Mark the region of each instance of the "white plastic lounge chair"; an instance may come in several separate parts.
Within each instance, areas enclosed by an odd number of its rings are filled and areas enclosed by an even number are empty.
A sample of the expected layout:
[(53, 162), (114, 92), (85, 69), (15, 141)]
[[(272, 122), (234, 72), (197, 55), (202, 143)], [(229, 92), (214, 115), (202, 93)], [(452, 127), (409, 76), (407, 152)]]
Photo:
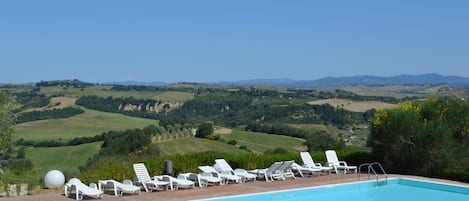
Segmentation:
[(200, 166), (198, 167), (202, 172), (207, 173), (211, 173), (213, 176), (221, 178), (224, 182), (222, 183), (229, 183), (231, 180), (231, 182), (240, 183), (241, 181), (241, 177), (234, 175), (234, 173), (230, 171), (226, 171), (218, 172), (214, 167), (210, 166)]
[(104, 192), (108, 191), (112, 191), (113, 192), (115, 196), (123, 196), (124, 193), (133, 194), (139, 194), (141, 188), (137, 186), (134, 186), (130, 180), (127, 180), (131, 183), (127, 182), (123, 183), (110, 179), (112, 180), (99, 180), (98, 182), (98, 186), (100, 190)]
[(339, 161), (339, 160), (335, 151), (333, 150), (328, 150), (325, 152), (328, 163), (328, 166), (333, 167), (336, 173), (337, 174), (338, 174), (338, 170), (343, 170), (344, 174), (348, 173), (347, 172), (347, 171), (354, 170), (356, 174), (357, 172), (357, 167), (355, 166), (348, 166), (346, 162), (344, 161)]
[(156, 176), (159, 180), (164, 181), (170, 182), (171, 185), (170, 186), (171, 190), (177, 190), (180, 188), (194, 188), (195, 184), (195, 182), (187, 179), (185, 176), (181, 175), (180, 174), (177, 178), (167, 175), (163, 175), (161, 176)]
[(281, 174), (283, 180), (287, 178), (296, 178), (293, 172), (292, 171), (292, 166), (294, 163), (293, 159), (292, 161), (284, 161), (280, 167), (275, 171), (280, 174)]
[(73, 194), (75, 194), (76, 200), (82, 200), (84, 196), (94, 197), (98, 198), (102, 198), (103, 192), (99, 190), (96, 188), (96, 184), (90, 186), (93, 186), (91, 187), (86, 185), (82, 183), (79, 179), (75, 178), (72, 178), (66, 183), (64, 189), (66, 198), (72, 195)]
[(217, 171), (221, 172), (226, 171), (230, 171), (234, 173), (236, 175), (242, 178), (243, 181), (247, 181), (251, 180), (255, 181), (257, 177), (257, 175), (256, 174), (248, 173), (246, 170), (238, 168), (238, 169), (233, 170), (231, 166), (227, 163), (225, 159), (217, 159), (216, 158), (214, 167)]
[(313, 176), (317, 176), (321, 175), (322, 171), (320, 169), (316, 168), (310, 168), (302, 166), (296, 163), (293, 163), (292, 166), (292, 170), (297, 171), (300, 176), (303, 177)]
[(210, 184), (215, 185), (221, 185), (222, 183), (222, 179), (217, 177), (215, 177), (211, 174), (213, 173), (202, 173), (198, 174), (190, 173), (181, 173), (179, 176), (185, 177), (188, 180), (194, 181), (199, 187), (206, 187)]
[(142, 184), (146, 192), (150, 192), (153, 190), (167, 190), (169, 185), (169, 182), (165, 181), (160, 181), (156, 178), (152, 179), (151, 178), (146, 167), (143, 163), (136, 163), (138, 164), (133, 164), (133, 166), (138, 182)]
[[(282, 162), (274, 162), (269, 168), (263, 169), (258, 169), (250, 170), (247, 172), (252, 173), (258, 175), (258, 177), (264, 177), (267, 182), (273, 181), (274, 179), (278, 179), (282, 178), (282, 175), (277, 172), (277, 169), (284, 163)], [(270, 177), (270, 181), (269, 179)]]
[(303, 167), (314, 169), (318, 169), (329, 174), (330, 174), (333, 169), (333, 167), (323, 167), (320, 163), (316, 163), (314, 162), (312, 157), (309, 152), (300, 152), (300, 156), (303, 162)]

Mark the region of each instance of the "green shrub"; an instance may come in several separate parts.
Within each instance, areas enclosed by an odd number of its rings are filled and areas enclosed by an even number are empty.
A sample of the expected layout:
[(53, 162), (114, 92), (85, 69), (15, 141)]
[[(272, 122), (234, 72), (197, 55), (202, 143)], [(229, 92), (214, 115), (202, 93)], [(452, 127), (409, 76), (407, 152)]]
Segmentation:
[(234, 145), (238, 144), (237, 143), (237, 141), (235, 140), (231, 140), (227, 142), (227, 144)]
[(197, 129), (196, 134), (195, 136), (200, 138), (204, 138), (209, 135), (213, 133), (214, 132), (213, 123), (209, 122), (205, 123), (203, 123), (199, 125)]
[(466, 170), (458, 169), (453, 169), (445, 168), (447, 169), (443, 169), (437, 170), (433, 172), (429, 175), (425, 175), (428, 176), (434, 176), (440, 178), (453, 180), (460, 181), (468, 183), (469, 181), (469, 172), (466, 168)]
[(205, 137), (206, 138), (210, 140), (219, 140), (220, 139), (220, 135), (216, 134), (210, 134)]
[(2, 159), (1, 161), (0, 159), (0, 169), (6, 169), (9, 165), (9, 164), (8, 160), (6, 160)]
[(31, 160), (29, 159), (14, 159), (10, 167), (11, 172), (16, 175), (21, 175), (27, 172), (28, 171), (32, 170), (33, 166), (33, 164)]
[(283, 148), (276, 148), (274, 149), (265, 151), (264, 153), (267, 154), (275, 154), (286, 153), (289, 151)]

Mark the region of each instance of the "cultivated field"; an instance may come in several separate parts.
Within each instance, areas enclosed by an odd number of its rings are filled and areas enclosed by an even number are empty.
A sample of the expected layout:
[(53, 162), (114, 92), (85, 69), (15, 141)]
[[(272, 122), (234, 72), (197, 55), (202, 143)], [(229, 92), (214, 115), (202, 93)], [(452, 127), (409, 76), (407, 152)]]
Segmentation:
[(237, 153), (247, 153), (247, 151), (238, 148), (232, 145), (225, 143), (217, 141), (205, 139), (196, 138), (192, 137), (193, 138), (189, 138), (177, 139), (158, 143), (158, 147), (161, 151), (161, 155), (165, 155), (184, 154), (201, 152), (212, 151), (220, 152)]
[(363, 101), (357, 102), (344, 99), (324, 99), (322, 100), (312, 101), (308, 103), (310, 104), (317, 105), (328, 104), (334, 107), (343, 108), (347, 110), (358, 112), (364, 112), (371, 109), (388, 109), (396, 107), (398, 105), (377, 101)]
[(112, 130), (123, 130), (133, 128), (142, 128), (149, 125), (158, 124), (157, 120), (146, 119), (126, 116), (121, 114), (103, 112), (82, 108), (86, 112), (69, 118), (61, 119), (56, 119), (42, 120), (23, 123), (16, 125), (15, 135), (18, 139), (22, 138), (26, 140), (34, 140), (41, 141), (55, 139), (55, 140), (60, 139), (66, 141), (70, 140), (76, 137), (94, 136)]
[(443, 84), (438, 85), (397, 85), (375, 86), (366, 86), (362, 85), (342, 87), (343, 90), (349, 91), (359, 95), (368, 96), (385, 96), (399, 98), (421, 96), (426, 96), (432, 94), (461, 95), (460, 90), (450, 86)]
[(62, 109), (66, 107), (74, 106), (77, 98), (69, 97), (54, 97), (50, 98), (50, 104), (44, 107), (38, 108), (32, 108), (24, 111), (24, 112), (37, 111), (47, 110), (58, 109)]
[[(211, 151), (235, 153), (246, 153), (246, 151), (238, 148), (243, 145), (250, 150), (257, 153), (262, 153), (268, 150), (272, 150), (276, 148), (281, 148), (292, 151), (302, 151), (307, 149), (303, 144), (304, 140), (302, 139), (285, 136), (243, 131), (225, 128), (221, 129), (219, 128), (216, 130), (224, 132), (219, 136), (226, 142), (222, 142), (214, 140), (203, 139), (192, 137), (174, 138), (176, 139), (157, 141), (157, 143), (162, 155), (183, 154)], [(226, 143), (231, 140), (237, 141), (236, 145), (230, 145)]]
[(238, 130), (234, 130), (229, 134), (224, 134), (220, 137), (226, 141), (232, 140), (236, 140), (238, 146), (245, 145), (250, 150), (254, 152), (260, 153), (277, 148), (283, 148), (287, 150), (296, 151), (303, 151), (307, 148), (303, 145), (304, 141), (303, 139), (296, 138), (285, 136), (268, 134), (262, 133), (243, 131)]

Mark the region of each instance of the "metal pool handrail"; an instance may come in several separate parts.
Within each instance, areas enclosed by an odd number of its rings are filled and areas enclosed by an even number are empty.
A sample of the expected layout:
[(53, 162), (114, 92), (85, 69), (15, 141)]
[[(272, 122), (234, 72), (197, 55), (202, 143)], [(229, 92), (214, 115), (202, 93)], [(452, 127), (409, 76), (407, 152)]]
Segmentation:
[(362, 167), (363, 167), (367, 166), (368, 172), (368, 179), (370, 179), (371, 171), (372, 171), (375, 176), (376, 180), (376, 183), (379, 184), (379, 179), (378, 175), (373, 167), (374, 165), (378, 165), (378, 166), (384, 175), (385, 177), (385, 184), (387, 184), (387, 175), (384, 169), (381, 164), (382, 163), (377, 162), (373, 162), (371, 163), (364, 163), (360, 165), (358, 169), (359, 173), (359, 180), (361, 180), (361, 171)]

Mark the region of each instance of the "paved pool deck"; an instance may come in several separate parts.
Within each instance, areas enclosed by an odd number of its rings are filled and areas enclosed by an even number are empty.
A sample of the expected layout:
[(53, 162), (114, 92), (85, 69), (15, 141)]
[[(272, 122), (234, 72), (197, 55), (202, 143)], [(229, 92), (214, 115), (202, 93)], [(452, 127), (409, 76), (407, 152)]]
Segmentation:
[[(149, 201), (158, 200), (171, 201), (188, 200), (208, 198), (254, 193), (273, 191), (308, 187), (353, 182), (358, 181), (358, 174), (354, 174), (340, 175), (332, 174), (315, 177), (290, 179), (283, 181), (266, 182), (264, 181), (257, 181), (238, 184), (232, 184), (217, 186), (211, 186), (204, 188), (195, 187), (194, 189), (186, 189), (175, 191), (160, 191), (148, 193), (142, 192), (137, 195), (125, 195), (122, 197), (116, 197), (106, 193), (101, 200), (108, 201)], [(74, 200), (74, 199), (65, 197), (62, 190), (41, 190), (39, 194), (32, 195), (24, 197), (4, 198), (0, 198), (0, 200), (11, 201), (61, 201)], [(388, 175), (389, 178), (396, 178), (400, 177), (429, 180), (468, 186), (469, 184), (465, 183), (445, 180), (427, 178), (414, 176), (392, 175)], [(85, 200), (97, 200), (92, 198), (85, 198)], [(366, 180), (367, 176), (362, 176), (362, 180)]]

